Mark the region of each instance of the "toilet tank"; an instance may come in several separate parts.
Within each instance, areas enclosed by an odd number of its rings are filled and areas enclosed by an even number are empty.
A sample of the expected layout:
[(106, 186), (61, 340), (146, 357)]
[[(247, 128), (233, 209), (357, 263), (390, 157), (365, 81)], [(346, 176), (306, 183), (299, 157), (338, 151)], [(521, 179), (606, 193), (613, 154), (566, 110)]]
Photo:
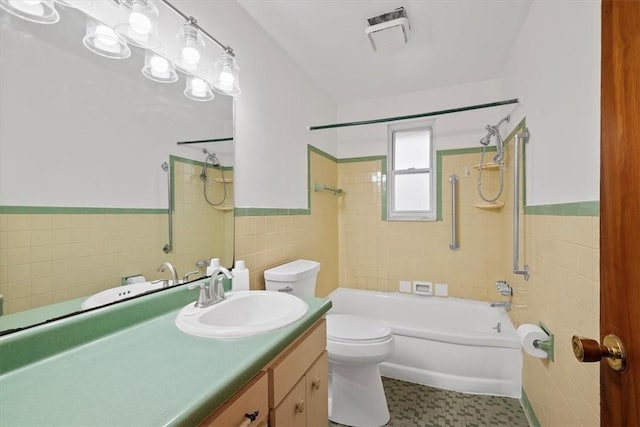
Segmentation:
[(301, 298), (306, 297), (313, 297), (315, 294), (315, 290), (317, 275), (320, 269), (320, 263), (308, 260), (297, 260), (266, 270), (264, 273), (266, 289), (270, 291), (278, 291), (289, 292), (294, 295)]

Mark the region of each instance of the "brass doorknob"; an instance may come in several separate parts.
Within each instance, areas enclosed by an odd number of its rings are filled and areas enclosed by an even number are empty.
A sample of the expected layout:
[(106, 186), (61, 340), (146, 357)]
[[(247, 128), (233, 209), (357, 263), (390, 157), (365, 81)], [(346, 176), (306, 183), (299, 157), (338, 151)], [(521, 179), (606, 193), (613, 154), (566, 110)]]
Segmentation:
[(605, 358), (609, 366), (616, 371), (623, 371), (626, 367), (626, 351), (619, 337), (610, 333), (603, 340), (602, 346), (595, 340), (587, 338), (575, 336), (572, 337), (572, 349), (577, 360), (581, 362), (596, 362), (601, 360), (601, 358)]

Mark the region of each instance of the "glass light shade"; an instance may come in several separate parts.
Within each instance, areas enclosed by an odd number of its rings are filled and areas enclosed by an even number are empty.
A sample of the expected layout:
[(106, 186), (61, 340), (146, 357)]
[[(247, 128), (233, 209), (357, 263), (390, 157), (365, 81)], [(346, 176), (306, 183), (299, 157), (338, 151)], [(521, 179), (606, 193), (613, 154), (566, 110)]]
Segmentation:
[(202, 72), (202, 54), (204, 50), (205, 44), (196, 27), (189, 22), (186, 22), (177, 37), (181, 40), (180, 56), (172, 61), (176, 69), (187, 74), (197, 74)]
[(142, 74), (149, 79), (161, 83), (172, 83), (178, 81), (178, 76), (172, 63), (165, 58), (148, 49), (145, 53), (145, 64), (142, 70)]
[(212, 83), (213, 88), (220, 93), (233, 96), (238, 95), (241, 91), (239, 85), (239, 68), (234, 57), (227, 52), (223, 52), (221, 56), (214, 64), (214, 80)]
[(125, 41), (135, 46), (146, 48), (156, 48), (161, 44), (158, 35), (158, 19), (159, 13), (157, 8), (154, 4), (147, 0), (130, 0), (122, 3), (122, 7), (127, 11), (127, 22), (116, 25), (115, 30)]
[(187, 76), (187, 81), (186, 88), (184, 92), (185, 96), (195, 101), (208, 101), (213, 100), (215, 96), (208, 82), (203, 79), (199, 77), (193, 76)]
[(98, 21), (88, 18), (87, 23), (86, 33), (82, 43), (91, 51), (97, 54), (108, 58), (117, 59), (126, 59), (131, 55), (131, 51), (126, 42), (110, 27)]
[(52, 24), (56, 23), (60, 20), (60, 16), (56, 9), (52, 0), (0, 0), (0, 8), (3, 9), (13, 15), (31, 22), (45, 24)]
[(93, 0), (54, 0), (56, 4), (57, 3), (64, 6), (73, 8), (78, 9), (86, 9), (90, 8), (93, 4)]

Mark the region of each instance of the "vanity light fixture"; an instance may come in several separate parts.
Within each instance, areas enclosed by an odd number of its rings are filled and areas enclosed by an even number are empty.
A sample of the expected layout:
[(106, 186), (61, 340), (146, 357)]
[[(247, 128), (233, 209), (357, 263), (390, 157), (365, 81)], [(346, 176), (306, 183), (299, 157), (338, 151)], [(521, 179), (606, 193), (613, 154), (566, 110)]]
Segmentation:
[(119, 24), (115, 27), (115, 31), (126, 41), (134, 46), (146, 48), (156, 48), (161, 44), (158, 35), (158, 19), (159, 13), (157, 8), (150, 0), (125, 0), (121, 2), (121, 7), (125, 9), (127, 13), (127, 21)]
[(208, 82), (200, 77), (188, 75), (187, 80), (186, 87), (184, 93), (186, 97), (192, 100), (197, 101), (208, 101), (213, 100), (215, 96)]
[(234, 96), (240, 94), (239, 79), (239, 69), (235, 57), (230, 54), (226, 49), (214, 64), (214, 80), (212, 83), (213, 88), (223, 94)]
[(15, 16), (31, 22), (43, 24), (55, 24), (60, 20), (60, 16), (58, 12), (55, 8), (53, 0), (0, 0), (0, 8)]
[[(225, 95), (234, 96), (240, 94), (239, 79), (239, 68), (232, 48), (219, 41), (199, 25), (194, 17), (185, 15), (168, 0), (0, 0), (0, 8), (15, 16), (35, 23), (54, 24), (60, 20), (60, 16), (55, 7), (55, 3), (77, 9), (87, 14), (85, 35), (82, 42), (90, 51), (104, 57), (115, 59), (127, 59), (132, 53), (129, 44), (146, 49), (145, 54), (145, 63), (142, 69), (142, 75), (154, 81), (164, 83), (171, 83), (178, 80), (177, 70), (187, 75), (187, 83), (184, 94), (191, 99), (198, 101), (208, 101), (214, 99), (213, 90)], [(154, 1), (161, 3), (186, 20), (177, 35), (181, 40), (178, 57), (171, 61), (153, 51), (161, 44), (158, 27), (159, 11)], [(96, 19), (84, 11), (94, 4), (94, 1), (107, 2), (126, 12), (126, 20), (112, 27)], [(222, 54), (214, 63), (213, 81), (210, 83), (202, 77), (205, 73), (205, 37), (223, 50)]]
[(195, 74), (202, 71), (201, 58), (202, 60), (202, 54), (205, 44), (200, 34), (194, 18), (190, 17), (181, 29), (177, 36), (181, 41), (181, 48), (179, 56), (173, 62), (174, 66), (180, 71), (187, 74)]
[(92, 52), (107, 58), (118, 59), (126, 59), (131, 55), (131, 51), (126, 42), (110, 27), (94, 19), (87, 17), (86, 33), (83, 39), (83, 44)]
[(172, 83), (178, 81), (178, 76), (173, 65), (170, 61), (150, 50), (146, 50), (145, 55), (145, 64), (142, 70), (142, 74), (149, 79), (161, 83)]

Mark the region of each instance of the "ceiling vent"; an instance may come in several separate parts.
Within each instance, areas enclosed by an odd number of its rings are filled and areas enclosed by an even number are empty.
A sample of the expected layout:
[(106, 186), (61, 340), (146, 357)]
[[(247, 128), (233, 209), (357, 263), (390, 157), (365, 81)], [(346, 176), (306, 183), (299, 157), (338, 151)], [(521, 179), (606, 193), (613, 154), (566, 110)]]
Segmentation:
[(410, 26), (404, 7), (400, 7), (390, 12), (377, 16), (368, 19), (369, 26), (365, 31), (370, 41), (374, 51), (389, 50), (399, 48), (405, 45), (408, 41)]

